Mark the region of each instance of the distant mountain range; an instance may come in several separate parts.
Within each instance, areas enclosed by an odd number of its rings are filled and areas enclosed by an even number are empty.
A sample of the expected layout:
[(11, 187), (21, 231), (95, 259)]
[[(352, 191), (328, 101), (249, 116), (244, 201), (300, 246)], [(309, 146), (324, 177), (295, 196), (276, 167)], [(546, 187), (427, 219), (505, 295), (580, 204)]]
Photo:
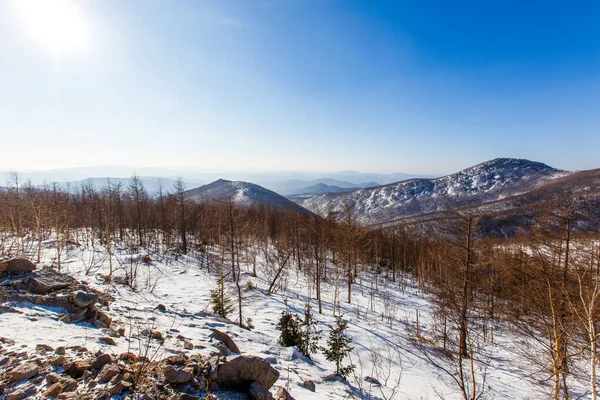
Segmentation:
[(457, 173), (436, 179), (413, 179), (377, 187), (357, 190), (349, 193), (333, 194), (323, 194), (298, 198), (298, 203), (317, 214), (324, 215), (330, 212), (342, 214), (351, 209), (362, 224), (380, 224), (404, 218), (493, 202), (530, 191), (556, 179), (571, 175), (566, 171), (558, 170), (541, 163), (520, 159), (500, 158), (473, 166)]
[(185, 197), (190, 200), (197, 201), (223, 201), (231, 198), (235, 204), (248, 206), (265, 205), (281, 209), (310, 214), (309, 211), (288, 199), (272, 191), (258, 185), (250, 183), (238, 181), (231, 181), (220, 179), (211, 183), (185, 192)]

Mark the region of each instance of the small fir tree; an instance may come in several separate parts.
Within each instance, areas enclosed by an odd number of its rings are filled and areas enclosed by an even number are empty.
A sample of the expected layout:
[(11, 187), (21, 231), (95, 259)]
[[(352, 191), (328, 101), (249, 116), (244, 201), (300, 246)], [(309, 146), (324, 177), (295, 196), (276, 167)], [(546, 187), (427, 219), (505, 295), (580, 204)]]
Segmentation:
[(281, 345), (285, 347), (298, 346), (302, 341), (301, 319), (296, 315), (290, 312), (287, 306), (287, 300), (285, 301), (286, 309), (283, 311), (276, 327), (281, 332), (279, 341)]
[(330, 332), (329, 337), (327, 342), (328, 348), (323, 348), (323, 353), (328, 361), (335, 362), (336, 368), (335, 375), (345, 379), (355, 368), (354, 364), (343, 366), (342, 362), (354, 348), (348, 345), (352, 342), (352, 338), (348, 337), (345, 332), (347, 328), (347, 321), (343, 320), (341, 316), (337, 317), (336, 325)]
[(311, 304), (307, 303), (305, 305), (304, 319), (302, 322), (302, 336), (298, 348), (301, 353), (309, 359), (311, 359), (311, 355), (317, 352), (319, 348), (318, 343), (322, 331), (316, 329), (317, 324), (313, 317)]
[(213, 312), (225, 318), (233, 311), (233, 307), (230, 299), (227, 295), (225, 288), (225, 281), (224, 277), (221, 273), (217, 281), (217, 288), (211, 291), (210, 293), (212, 308)]

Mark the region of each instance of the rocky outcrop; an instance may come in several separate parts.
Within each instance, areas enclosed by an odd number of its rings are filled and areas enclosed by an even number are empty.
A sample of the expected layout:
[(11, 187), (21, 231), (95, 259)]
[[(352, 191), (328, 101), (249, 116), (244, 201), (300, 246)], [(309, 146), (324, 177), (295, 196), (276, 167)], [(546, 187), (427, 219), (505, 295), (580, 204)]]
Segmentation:
[(6, 261), (0, 262), (0, 273), (23, 273), (28, 272), (35, 271), (36, 267), (32, 262), (26, 259), (20, 258), (12, 259)]
[(257, 382), (253, 382), (249, 387), (248, 392), (250, 399), (259, 400), (274, 400), (272, 395), (267, 388), (266, 388), (261, 384)]
[(265, 360), (261, 357), (244, 355), (245, 356), (228, 357), (223, 359), (222, 363), (220, 363), (217, 372), (216, 381), (220, 386), (246, 390), (254, 382), (258, 382), (266, 388), (270, 389), (279, 377), (279, 372), (274, 368)]

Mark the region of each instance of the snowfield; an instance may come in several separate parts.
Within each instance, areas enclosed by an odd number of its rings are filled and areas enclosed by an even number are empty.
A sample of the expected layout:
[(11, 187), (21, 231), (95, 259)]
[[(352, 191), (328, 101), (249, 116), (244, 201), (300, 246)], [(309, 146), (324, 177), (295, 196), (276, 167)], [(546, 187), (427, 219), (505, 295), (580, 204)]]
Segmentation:
[[(81, 345), (93, 352), (97, 350), (118, 354), (129, 350), (156, 359), (179, 353), (200, 353), (208, 356), (215, 348), (210, 337), (212, 327), (229, 333), (243, 353), (263, 357), (280, 372), (280, 377), (272, 390), (283, 385), (295, 399), (359, 398), (363, 398), (384, 399), (461, 399), (456, 383), (442, 370), (433, 365), (414, 342), (418, 314), (420, 335), (426, 339), (433, 322), (430, 298), (409, 281), (393, 283), (384, 276), (363, 272), (353, 287), (352, 304), (346, 302), (346, 285), (341, 276), (337, 286), (335, 277), (322, 284), (323, 314), (318, 314), (314, 284), (300, 271), (291, 266), (281, 278), (276, 293), (266, 294), (270, 282), (262, 278), (267, 267), (264, 259), (259, 260), (258, 277), (253, 277), (249, 269), (243, 273), (244, 291), (243, 318), (251, 317), (254, 327), (252, 331), (240, 328), (235, 323), (212, 314), (209, 301), (210, 291), (216, 287), (216, 266), (212, 265), (208, 272), (206, 260), (196, 255), (180, 256), (151, 254), (152, 261), (148, 264), (138, 262), (144, 254), (129, 254), (123, 249), (116, 249), (112, 258), (115, 278), (121, 276), (136, 263), (138, 269), (137, 290), (115, 283), (107, 285), (103, 277), (108, 273), (109, 261), (104, 247), (86, 248), (72, 245), (63, 255), (62, 271), (114, 297), (109, 313), (113, 319), (113, 328), (125, 328), (125, 336), (115, 339), (116, 345), (111, 347), (99, 339), (107, 334), (87, 323), (69, 324), (58, 321), (61, 310), (24, 303), (10, 304), (21, 313), (0, 313), (0, 336), (13, 339), (15, 349), (25, 344), (31, 352), (39, 343), (55, 347)], [(340, 299), (341, 312), (349, 324), (348, 335), (353, 338), (351, 360), (357, 367), (347, 382), (328, 378), (334, 371), (334, 366), (318, 353), (309, 361), (296, 350), (279, 346), (276, 325), (286, 303), (299, 314), (304, 313), (304, 304), (309, 300), (322, 333), (321, 346), (325, 343), (330, 327), (335, 321), (333, 314), (334, 297)], [(531, 376), (541, 381), (546, 375), (537, 376), (518, 351), (520, 339), (498, 325), (494, 334), (494, 344), (488, 341), (482, 350), (483, 360), (479, 365), (486, 368), (486, 399), (538, 399), (546, 397), (546, 383), (535, 384)], [(166, 339), (163, 345), (138, 339), (138, 333), (146, 329), (162, 332)], [(55, 262), (56, 249), (52, 241), (44, 242), (41, 266)], [(315, 394), (301, 386), (302, 382), (311, 379), (317, 384)], [(195, 345), (191, 350), (183, 348), (186, 341)], [(441, 358), (435, 360), (447, 368), (452, 368)], [(384, 384), (377, 386), (368, 376)], [(235, 310), (230, 316), (234, 320), (238, 314)], [(164, 305), (164, 312), (158, 309), (159, 304)]]

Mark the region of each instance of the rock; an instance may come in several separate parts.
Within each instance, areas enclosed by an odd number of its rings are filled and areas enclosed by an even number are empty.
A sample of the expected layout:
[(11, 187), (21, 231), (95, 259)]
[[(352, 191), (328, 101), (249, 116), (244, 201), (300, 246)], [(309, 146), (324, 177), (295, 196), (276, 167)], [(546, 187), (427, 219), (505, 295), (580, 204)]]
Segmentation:
[(71, 298), (71, 302), (76, 306), (80, 308), (86, 308), (94, 305), (98, 300), (98, 295), (85, 292), (80, 290), (74, 293), (73, 297)]
[(124, 388), (124, 386), (122, 382), (117, 382), (119, 383), (109, 385), (107, 388), (110, 394), (115, 395), (119, 395), (123, 392)]
[(62, 392), (64, 393), (59, 394), (58, 399), (61, 400), (80, 400), (81, 398), (81, 396), (79, 394), (75, 393), (66, 393)]
[(54, 351), (54, 350), (51, 346), (44, 344), (38, 344), (36, 347), (36, 351), (40, 352), (44, 352), (49, 351), (47, 352)]
[(69, 322), (73, 323), (81, 321), (86, 316), (87, 310), (88, 309), (83, 309), (79, 311), (78, 311), (67, 316), (68, 317), (64, 319), (65, 322)]
[(13, 381), (17, 382), (31, 378), (38, 374), (40, 368), (36, 364), (32, 363), (27, 363), (20, 365), (15, 368), (11, 371), (11, 377)]
[(55, 353), (58, 355), (65, 355), (66, 353), (65, 347), (63, 346), (61, 346), (56, 348)]
[(76, 280), (69, 275), (56, 272), (54, 270), (48, 269), (34, 272), (29, 281), (29, 284), (33, 286), (33, 291), (38, 294), (44, 294), (69, 287), (76, 283)]
[(28, 383), (28, 384), (20, 386), (16, 388), (10, 392), (4, 394), (4, 400), (21, 400), (25, 398), (34, 395), (36, 392), (36, 387), (32, 384)]
[(109, 381), (120, 373), (120, 371), (117, 365), (111, 364), (107, 364), (102, 367), (102, 368), (97, 377), (97, 381), (101, 383), (104, 383)]
[(64, 372), (72, 378), (78, 378), (82, 376), (85, 371), (91, 369), (95, 359), (86, 359), (84, 360), (78, 360), (66, 366), (65, 367)]
[(315, 381), (309, 380), (305, 380), (302, 385), (302, 386), (311, 391), (314, 392), (316, 391), (316, 386), (314, 382)]
[(126, 352), (128, 353), (123, 353), (119, 356), (119, 360), (124, 361), (131, 364), (136, 362), (137, 358), (137, 357), (134, 353), (130, 352)]
[(115, 346), (116, 344), (115, 340), (113, 338), (109, 337), (101, 337), (98, 339), (108, 345)]
[(51, 384), (58, 382), (59, 382), (60, 378), (60, 377), (58, 374), (54, 373), (48, 373), (50, 374), (46, 375), (46, 381)]
[(231, 355), (231, 352), (228, 347), (227, 347), (223, 344), (219, 342), (215, 343), (212, 344), (215, 348), (219, 350), (220, 355), (224, 356), (228, 356)]
[(173, 355), (166, 358), (165, 360), (168, 364), (175, 365), (185, 365), (187, 362), (189, 358), (183, 354), (178, 354), (180, 355)]
[(106, 313), (99, 311), (97, 311), (96, 320), (106, 327), (109, 328), (112, 322), (112, 320)]
[(3, 272), (7, 273), (18, 272), (22, 273), (27, 272), (35, 271), (36, 267), (32, 262), (26, 259), (21, 258), (17, 258), (1, 262), (0, 263), (0, 273)]
[(189, 382), (192, 378), (192, 374), (189, 370), (175, 367), (168, 365), (163, 370), (164, 375), (167, 382), (173, 384), (178, 384), (185, 383)]
[(113, 361), (111, 356), (108, 354), (102, 354), (98, 356), (97, 356), (92, 366), (93, 369), (98, 369), (102, 368), (105, 364), (110, 363)]
[(191, 342), (187, 341), (185, 342), (184, 343), (184, 348), (188, 350), (192, 350), (194, 349), (194, 345)]
[(250, 399), (259, 400), (273, 400), (273, 397), (271, 393), (264, 386), (257, 382), (253, 382), (248, 388), (248, 392)]
[(279, 377), (279, 372), (275, 369), (262, 358), (255, 356), (236, 356), (236, 357), (228, 359), (218, 367), (216, 382), (221, 386), (228, 387), (245, 389), (249, 387), (252, 382), (258, 382), (267, 389), (271, 388)]
[(275, 398), (277, 400), (295, 400), (284, 387), (279, 387), (276, 393)]
[(44, 397), (49, 397), (51, 398), (56, 397), (62, 392), (63, 388), (62, 384), (61, 384), (57, 382), (57, 383), (52, 384), (43, 394)]
[(212, 331), (215, 338), (219, 340), (225, 344), (230, 351), (238, 354), (242, 354), (241, 353), (238, 347), (235, 343), (230, 336), (225, 333), (213, 328)]
[(162, 304), (160, 304), (155, 308), (158, 310), (162, 312), (165, 312), (166, 311), (166, 307)]
[(68, 363), (68, 361), (65, 356), (58, 356), (51, 360), (51, 365), (54, 366), (63, 366)]
[(59, 382), (63, 385), (63, 393), (66, 392), (71, 392), (75, 391), (78, 387), (78, 382), (75, 380), (69, 377), (62, 377)]

